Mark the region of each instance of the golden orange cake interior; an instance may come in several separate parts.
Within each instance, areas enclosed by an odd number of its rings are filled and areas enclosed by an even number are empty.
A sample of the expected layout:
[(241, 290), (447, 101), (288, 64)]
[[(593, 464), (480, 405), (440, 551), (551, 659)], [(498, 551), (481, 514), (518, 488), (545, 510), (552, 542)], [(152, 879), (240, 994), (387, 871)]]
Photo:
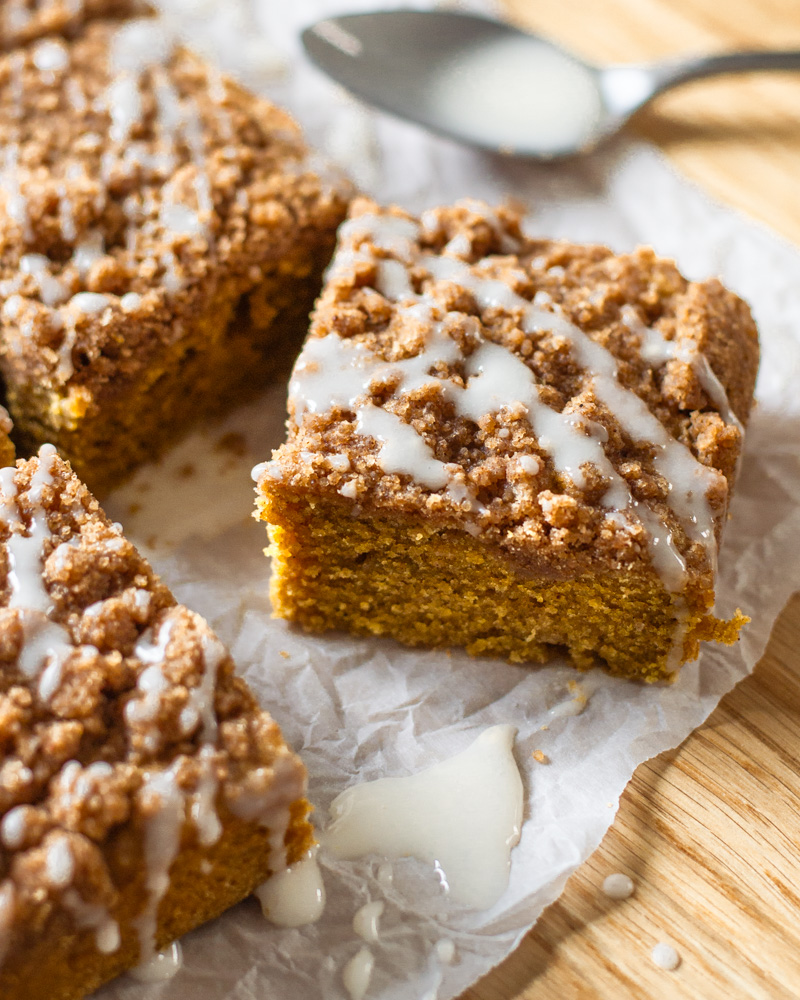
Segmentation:
[(717, 552), (752, 400), (758, 360), (758, 335), (746, 304), (714, 280), (695, 284), (647, 248), (619, 256), (606, 248), (527, 238), (514, 211), (471, 201), (426, 212), (420, 220), (361, 199), (340, 231), (338, 249), (290, 385), (288, 441), (254, 472), (260, 515), (269, 525), (273, 559), (272, 596), (276, 613), (313, 630), (342, 628), (364, 634), (387, 635), (413, 645), (464, 646), (469, 652), (537, 662), (563, 651), (580, 668), (599, 663), (614, 674), (651, 681), (671, 678), (704, 640), (734, 642), (744, 616), (721, 622), (713, 613)]
[(13, 428), (12, 422), (8, 413), (4, 407), (0, 406), (0, 468), (13, 464), (15, 457), (15, 449), (10, 436)]
[(45, 445), (34, 459), (0, 470), (0, 995), (5, 1000), (77, 1000), (128, 968), (148, 961), (172, 941), (241, 900), (270, 875), (299, 859), (312, 845), (303, 765), (286, 745), (278, 727), (235, 672), (228, 652), (201, 617), (180, 605), (51, 446)]
[[(195, 420), (232, 408), (277, 373), (287, 373), (301, 341), (347, 202), (349, 187), (308, 150), (296, 124), (284, 111), (257, 97), (173, 41), (168, 26), (150, 15), (121, 21), (96, 15), (124, 13), (138, 5), (110, 2), (87, 5), (85, 24), (69, 22), (68, 37), (39, 37), (0, 56), (0, 367), (20, 449), (28, 453), (44, 442), (55, 443), (89, 487), (103, 492), (142, 461), (153, 459)], [(44, 6), (55, 16), (64, 6), (52, 1)]]

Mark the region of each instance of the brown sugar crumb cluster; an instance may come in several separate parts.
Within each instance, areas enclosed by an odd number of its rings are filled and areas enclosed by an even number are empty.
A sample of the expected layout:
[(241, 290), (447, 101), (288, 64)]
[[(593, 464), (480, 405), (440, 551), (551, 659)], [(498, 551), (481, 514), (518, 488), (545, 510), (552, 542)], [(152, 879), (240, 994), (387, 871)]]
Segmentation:
[[(151, 16), (126, 21), (90, 20), (71, 39), (49, 37), (0, 57), (0, 191), (0, 361), (19, 438), (29, 448), (47, 439), (56, 442), (91, 486), (125, 469), (160, 447), (166, 420), (180, 428), (181, 414), (213, 412), (219, 397), (258, 383), (280, 358), (280, 344), (302, 329), (348, 199), (348, 187), (336, 174), (314, 163), (297, 126), (286, 113), (252, 94), (173, 41), (164, 23)], [(121, 446), (113, 455), (107, 447), (115, 430)], [(155, 427), (140, 428), (157, 408)]]
[[(50, 996), (79, 996), (163, 945), (161, 900), (172, 915), (171, 939), (239, 899), (284, 861), (273, 852), (284, 847), (291, 859), (300, 856), (310, 842), (303, 766), (286, 746), (276, 723), (260, 708), (244, 682), (235, 676), (230, 656), (202, 618), (180, 605), (53, 449), (45, 446), (37, 458), (0, 472), (2, 515), (0, 519), (0, 906), (0, 988), (12, 990), (29, 950), (62, 933), (89, 939), (80, 948), (103, 959)], [(244, 830), (251, 850), (219, 899), (207, 888), (195, 913), (190, 899), (163, 889), (153, 897), (152, 886), (177, 864), (225, 864), (225, 853)], [(170, 809), (176, 810), (172, 835), (168, 830)]]
[[(321, 227), (342, 212), (338, 193), (309, 168), (306, 148), (295, 125), (284, 112), (254, 96), (163, 36), (166, 29), (153, 18), (120, 25), (114, 22), (91, 22), (80, 37), (62, 46), (63, 59), (55, 70), (38, 69), (35, 48), (14, 53), (0, 62), (0, 98), (6, 111), (0, 118), (0, 140), (6, 152), (5, 212), (0, 218), (0, 267), (9, 354), (23, 354), (36, 375), (64, 380), (89, 368), (94, 379), (109, 378), (115, 365), (150, 341), (170, 317), (190, 312), (229, 282), (244, 290), (260, 283), (264, 263), (281, 258), (292, 246), (296, 232)], [(149, 45), (161, 50), (162, 61), (153, 63), (134, 47)], [(115, 59), (122, 68), (141, 59), (139, 74), (123, 69), (117, 77), (109, 62)], [(132, 99), (139, 113), (125, 119), (123, 101)], [(83, 292), (105, 297), (105, 301), (73, 298)], [(130, 324), (132, 314), (147, 318), (140, 324)], [(125, 346), (118, 342), (121, 327), (126, 329)], [(108, 92), (120, 80), (119, 93)]]
[(146, 13), (149, 8), (142, 0), (4, 0), (0, 10), (0, 51), (14, 49), (50, 35), (60, 35), (68, 37), (77, 32), (89, 19), (104, 18), (120, 18)]
[[(468, 201), (427, 212), (420, 218), (361, 199), (352, 206), (290, 386), (288, 440), (258, 472), (259, 506), (271, 529), (278, 566), (272, 593), (281, 613), (313, 627), (350, 627), (428, 643), (462, 642), (475, 652), (499, 650), (515, 658), (540, 659), (566, 645), (576, 662), (589, 664), (592, 655), (620, 660), (615, 648), (627, 639), (601, 635), (602, 601), (659, 607), (659, 650), (636, 654), (656, 657), (651, 676), (667, 676), (696, 649), (699, 639), (722, 634), (706, 615), (711, 606), (717, 549), (752, 401), (758, 358), (758, 336), (747, 305), (714, 280), (693, 284), (648, 248), (617, 256), (607, 248), (528, 238), (515, 211)], [(599, 616), (594, 636), (585, 635), (577, 646), (551, 619), (506, 643), (503, 633), (522, 608), (511, 601), (485, 607), (485, 619), (472, 640), (446, 624), (455, 613), (439, 542), (447, 535), (453, 566), (463, 562), (475, 572), (491, 556), (497, 592), (511, 593), (513, 579), (588, 583), (584, 598)], [(390, 623), (405, 597), (396, 566), (369, 580), (368, 567), (388, 559), (389, 544), (409, 545), (404, 529), (437, 579), (438, 594), (427, 623)], [(353, 613), (343, 596), (320, 609), (322, 578), (329, 572), (345, 588), (345, 566), (319, 567), (336, 559), (328, 544), (337, 530), (349, 533), (351, 549), (359, 529), (346, 527), (348, 516), (363, 522), (363, 568), (349, 571), (372, 596), (353, 593)], [(525, 592), (533, 611), (547, 607), (544, 590)], [(632, 673), (632, 642), (617, 670)], [(675, 664), (665, 665), (672, 646), (679, 648)], [(369, 616), (385, 596), (387, 608)], [(552, 599), (569, 602), (567, 589)]]

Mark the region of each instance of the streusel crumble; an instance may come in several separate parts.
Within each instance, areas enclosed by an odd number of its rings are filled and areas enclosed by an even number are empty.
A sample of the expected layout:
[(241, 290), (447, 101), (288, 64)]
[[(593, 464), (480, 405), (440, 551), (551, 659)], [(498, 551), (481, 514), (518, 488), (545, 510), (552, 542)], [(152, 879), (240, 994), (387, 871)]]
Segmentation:
[(712, 613), (717, 550), (752, 400), (758, 357), (757, 333), (746, 304), (715, 281), (691, 283), (647, 248), (619, 256), (605, 248), (527, 238), (515, 212), (470, 201), (425, 213), (420, 221), (361, 199), (341, 230), (338, 249), (290, 385), (288, 442), (256, 473), (260, 514), (269, 524), (273, 546), (273, 600), (277, 613), (312, 629), (340, 628), (395, 637), (411, 644), (464, 645), (469, 651), (537, 661), (564, 650), (580, 668), (599, 661), (614, 673), (651, 680), (670, 678), (684, 660), (696, 657), (700, 640), (734, 641), (743, 616), (722, 623)]

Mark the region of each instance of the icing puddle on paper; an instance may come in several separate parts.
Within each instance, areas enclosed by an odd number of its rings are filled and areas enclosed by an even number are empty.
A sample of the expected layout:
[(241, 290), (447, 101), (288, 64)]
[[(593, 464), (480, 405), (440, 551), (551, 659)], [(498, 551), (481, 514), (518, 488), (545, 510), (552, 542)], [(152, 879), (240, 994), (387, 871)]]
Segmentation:
[(452, 900), (477, 909), (487, 909), (497, 902), (508, 884), (511, 849), (519, 840), (523, 809), (523, 786), (512, 750), (515, 731), (511, 725), (498, 725), (483, 732), (465, 751), (410, 776), (384, 778), (351, 787), (338, 796), (330, 806), (331, 824), (321, 838), (323, 849), (336, 858), (353, 859), (374, 854), (390, 859), (412, 856), (435, 867)]

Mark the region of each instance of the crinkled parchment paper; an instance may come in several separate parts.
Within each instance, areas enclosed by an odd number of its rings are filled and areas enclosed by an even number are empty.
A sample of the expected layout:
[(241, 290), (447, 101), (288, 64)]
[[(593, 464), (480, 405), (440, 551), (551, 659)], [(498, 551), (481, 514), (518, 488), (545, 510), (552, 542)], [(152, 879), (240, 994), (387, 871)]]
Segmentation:
[[(543, 167), (479, 155), (359, 108), (300, 58), (297, 29), (325, 13), (376, 5), (374, 0), (263, 0), (249, 8), (237, 3), (169, 0), (189, 37), (295, 113), (319, 149), (348, 162), (361, 184), (383, 200), (396, 200), (413, 210), (466, 195), (496, 200), (510, 193), (531, 206), (530, 228), (537, 233), (609, 244), (620, 251), (644, 242), (673, 257), (692, 278), (718, 275), (752, 303), (762, 332), (763, 358), (755, 413), (721, 558), (720, 613), (742, 606), (754, 618), (736, 649), (706, 649), (671, 688), (645, 687), (592, 673), (580, 681), (590, 699), (578, 717), (550, 716), (549, 709), (571, 697), (566, 684), (576, 675), (563, 663), (532, 670), (464, 656), (409, 650), (387, 641), (307, 636), (269, 617), (264, 529), (249, 517), (253, 492), (248, 470), (282, 439), (285, 389), (279, 386), (217, 428), (188, 440), (158, 468), (144, 470), (106, 506), (150, 556), (179, 599), (209, 618), (264, 704), (269, 706), (309, 768), (311, 797), (321, 822), (333, 797), (353, 782), (417, 770), (464, 748), (487, 726), (508, 721), (519, 728), (515, 752), (526, 788), (525, 821), (506, 893), (490, 912), (470, 912), (450, 904), (434, 872), (411, 860), (395, 863), (395, 882), (387, 891), (377, 882), (377, 860), (341, 864), (321, 856), (329, 902), (321, 922), (296, 931), (268, 926), (252, 899), (185, 939), (185, 969), (169, 983), (147, 986), (123, 979), (101, 991), (102, 1000), (220, 1000), (344, 998), (341, 967), (363, 944), (352, 931), (352, 915), (369, 899), (387, 900), (369, 998), (452, 998), (503, 958), (561, 891), (569, 875), (594, 851), (614, 818), (620, 794), (638, 763), (679, 743), (708, 716), (722, 695), (750, 671), (764, 650), (772, 623), (800, 578), (800, 252), (732, 212), (715, 205), (676, 176), (652, 148), (620, 143), (581, 163)], [(432, 945), (445, 936), (457, 944), (455, 964), (440, 969)], [(224, 433), (239, 433), (246, 445), (243, 455), (217, 444)], [(547, 767), (531, 759), (536, 748), (548, 755)]]

